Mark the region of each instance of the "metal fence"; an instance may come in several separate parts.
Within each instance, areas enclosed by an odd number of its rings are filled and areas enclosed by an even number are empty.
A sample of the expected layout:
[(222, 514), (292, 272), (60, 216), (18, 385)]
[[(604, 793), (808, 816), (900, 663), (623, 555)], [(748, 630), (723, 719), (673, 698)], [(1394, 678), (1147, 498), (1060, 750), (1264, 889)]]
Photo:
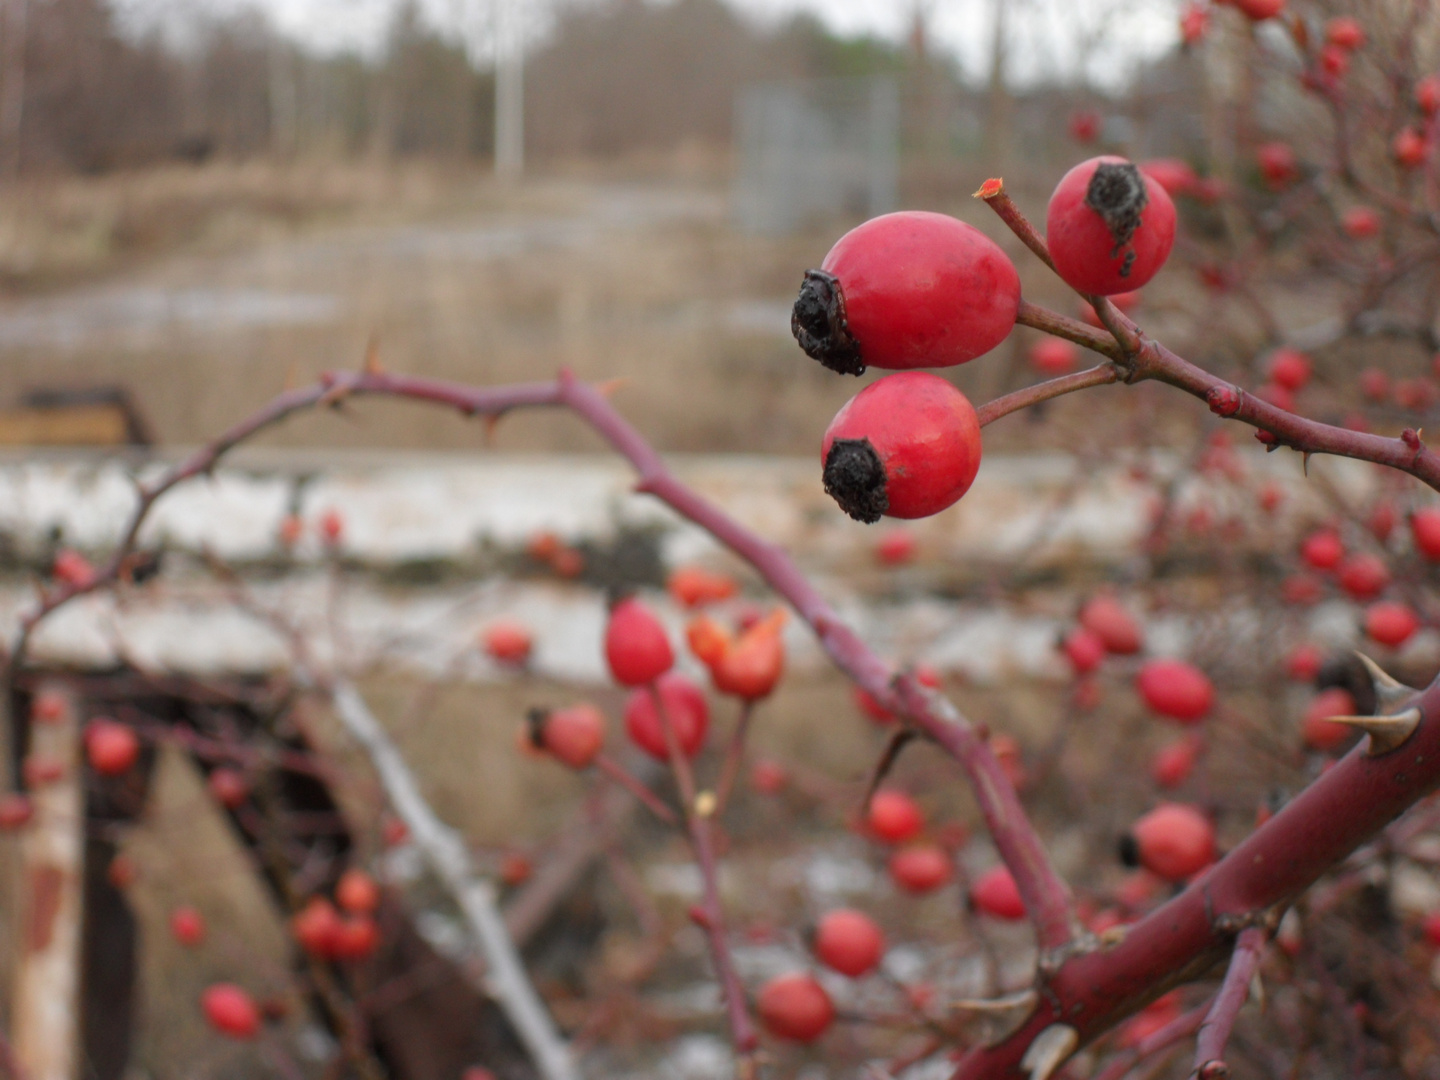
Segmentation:
[(800, 228), (812, 221), (839, 214), (870, 216), (893, 209), (896, 204), (900, 116), (899, 93), (894, 81), (884, 78), (756, 85), (737, 95), (738, 174), (734, 196), (734, 215), (739, 228), (751, 233), (780, 234)]

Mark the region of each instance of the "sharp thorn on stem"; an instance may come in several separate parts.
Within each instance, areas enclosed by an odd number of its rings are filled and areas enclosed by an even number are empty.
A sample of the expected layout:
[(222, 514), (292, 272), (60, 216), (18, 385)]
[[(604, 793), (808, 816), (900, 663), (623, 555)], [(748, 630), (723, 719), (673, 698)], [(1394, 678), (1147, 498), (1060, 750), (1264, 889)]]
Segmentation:
[(1366, 756), (1377, 756), (1398, 748), (1414, 733), (1422, 718), (1421, 710), (1416, 707), (1394, 715), (1384, 716), (1335, 716), (1326, 718), (1331, 722), (1345, 724), (1359, 729), (1371, 736)]
[(1381, 711), (1385, 712), (1396, 706), (1408, 701), (1418, 693), (1416, 689), (1402, 683), (1393, 677), (1368, 656), (1357, 651), (1356, 654), (1366, 668), (1370, 676)]

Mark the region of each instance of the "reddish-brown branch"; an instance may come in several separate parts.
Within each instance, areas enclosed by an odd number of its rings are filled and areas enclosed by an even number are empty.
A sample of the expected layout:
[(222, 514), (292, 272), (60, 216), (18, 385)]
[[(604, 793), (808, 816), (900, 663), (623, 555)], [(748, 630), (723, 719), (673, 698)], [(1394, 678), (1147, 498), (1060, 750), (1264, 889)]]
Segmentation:
[(758, 1037), (749, 1014), (742, 986), (730, 952), (723, 906), (719, 898), (718, 871), (712, 835), (712, 817), (715, 811), (715, 795), (708, 792), (702, 797), (697, 793), (693, 773), (658, 688), (652, 685), (650, 691), (654, 700), (670, 762), (682, 803), (685, 826), (702, 882), (701, 913), (713, 964), (722, 989), (732, 1041), (738, 1055), (737, 1076), (740, 1080), (756, 1080), (758, 1068), (754, 1053), (758, 1045)]
[(1242, 931), (1237, 938), (1225, 978), (1199, 1030), (1194, 1061), (1196, 1070), (1205, 1076), (1205, 1067), (1222, 1061), (1225, 1048), (1237, 1017), (1248, 998), (1251, 984), (1262, 957), (1267, 937), (1266, 929), (1256, 926)]
[(671, 809), (646, 785), (622, 766), (607, 755), (602, 753), (596, 757), (594, 764), (598, 771), (633, 796), (660, 820), (672, 826), (679, 826), (679, 821)]
[(716, 817), (721, 816), (727, 805), (744, 760), (746, 740), (754, 709), (754, 702), (747, 699), (742, 702), (739, 716), (726, 750), (716, 788)]
[(979, 407), (976, 411), (981, 428), (1005, 416), (1038, 403), (1088, 388), (1114, 383), (1122, 378), (1121, 374), (1115, 364), (1105, 363), (1088, 369), (1047, 380), (1001, 396)]
[(1017, 324), (1027, 326), (1073, 342), (1116, 361), (1124, 359), (1124, 351), (1111, 334), (1084, 322), (1061, 314), (1021, 299), (1017, 314)]
[(1243, 929), (1273, 925), (1287, 905), (1336, 864), (1440, 784), (1440, 722), (1440, 683), (1438, 679), (1416, 700), (1425, 719), (1406, 743), (1390, 753), (1369, 757), (1363, 743), (1318, 778), (1185, 891), (1130, 928), (1118, 945), (1072, 956), (1048, 981), (1038, 1009), (1015, 1034), (995, 1046), (973, 1050), (963, 1059), (955, 1075), (958, 1080), (1011, 1076), (1032, 1040), (1051, 1023), (1067, 1023), (1077, 1030), (1081, 1047), (1173, 986), (1198, 978), (1226, 955)]
[[(1389, 438), (1324, 424), (1278, 408), (1192, 364), (1168, 348), (1146, 337), (1137, 325), (1102, 297), (1087, 297), (1124, 352), (1116, 361), (1127, 369), (1127, 383), (1148, 379), (1167, 383), (1206, 401), (1215, 414), (1249, 424), (1273, 437), (1272, 445), (1287, 446), (1305, 454), (1324, 453), (1370, 461), (1402, 470), (1440, 491), (1440, 458), (1423, 445), (1417, 433), (1409, 430), (1399, 438)], [(988, 185), (978, 193), (1019, 237), (1040, 256), (1045, 241), (1000, 188), (993, 197), (987, 195)], [(1041, 258), (1053, 267), (1047, 248)]]

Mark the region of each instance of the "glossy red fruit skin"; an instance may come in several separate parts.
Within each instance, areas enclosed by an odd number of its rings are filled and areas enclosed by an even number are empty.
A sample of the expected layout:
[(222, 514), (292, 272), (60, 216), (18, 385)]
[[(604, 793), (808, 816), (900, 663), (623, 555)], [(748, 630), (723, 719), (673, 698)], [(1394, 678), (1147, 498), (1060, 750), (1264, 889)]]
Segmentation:
[(1311, 362), (1305, 354), (1292, 348), (1282, 347), (1271, 355), (1268, 367), (1270, 381), (1292, 392), (1298, 392), (1309, 382), (1312, 371)]
[(605, 735), (605, 716), (594, 706), (584, 702), (568, 707), (552, 710), (541, 719), (539, 729), (539, 740), (544, 749), (570, 768), (583, 769), (591, 765), (603, 747)]
[(216, 1031), (235, 1039), (246, 1040), (254, 1038), (260, 1030), (260, 1013), (250, 995), (240, 987), (230, 983), (218, 983), (210, 986), (201, 994), (201, 1005), (208, 1022)]
[(619, 601), (611, 609), (604, 640), (605, 654), (613, 677), (619, 685), (631, 687), (647, 685), (669, 670), (674, 664), (674, 653), (664, 626), (648, 607), (632, 596)]
[(1330, 752), (1350, 742), (1354, 736), (1354, 730), (1346, 725), (1332, 722), (1329, 718), (1335, 716), (1356, 715), (1356, 705), (1352, 695), (1342, 687), (1332, 687), (1318, 693), (1308, 707), (1302, 720), (1301, 733), (1305, 745), (1320, 752)]
[(1146, 662), (1137, 677), (1136, 686), (1141, 697), (1151, 709), (1163, 716), (1183, 724), (1192, 724), (1201, 721), (1209, 712), (1214, 700), (1214, 690), (1209, 678), (1197, 668), (1187, 662), (1171, 659), (1159, 659)]
[(1376, 598), (1391, 581), (1390, 573), (1383, 559), (1370, 553), (1362, 553), (1350, 557), (1339, 567), (1338, 578), (1341, 588), (1356, 601), (1367, 601)]
[(346, 911), (355, 914), (371, 914), (378, 908), (380, 897), (380, 890), (374, 879), (366, 872), (357, 868), (351, 868), (343, 873), (336, 886), (335, 899), (339, 906)]
[(1090, 599), (1082, 608), (1078, 618), (1081, 626), (1098, 636), (1104, 644), (1107, 651), (1117, 655), (1132, 655), (1139, 652), (1142, 644), (1142, 637), (1139, 625), (1131, 614), (1114, 598), (1103, 593)]
[(905, 520), (931, 516), (951, 506), (968, 491), (978, 471), (982, 454), (980, 427), (974, 408), (960, 391), (941, 378), (924, 372), (905, 372), (876, 380), (843, 406), (828, 426), (821, 446), (825, 488), (851, 517), (871, 524), (884, 515)]
[[(1082, 293), (1108, 295), (1138, 289), (1154, 277), (1169, 256), (1175, 236), (1176, 216), (1174, 205), (1163, 187), (1122, 157), (1102, 156), (1080, 163), (1066, 173), (1052, 195), (1047, 212), (1046, 238), (1059, 277)], [(1109, 223), (1096, 206), (1108, 207)]]
[(1399, 647), (1419, 629), (1419, 620), (1413, 610), (1403, 603), (1391, 602), (1374, 603), (1367, 611), (1365, 618), (1365, 633), (1380, 644), (1392, 647)]
[(1416, 550), (1428, 561), (1440, 561), (1440, 507), (1426, 507), (1414, 512), (1410, 519), (1411, 534)]
[(34, 810), (33, 804), (28, 796), (20, 793), (8, 793), (0, 796), (0, 831), (14, 830), (24, 826), (32, 819)]
[(171, 912), (170, 927), (172, 935), (179, 944), (188, 948), (194, 948), (202, 943), (206, 935), (206, 925), (202, 915), (194, 907), (182, 906)]
[(889, 860), (888, 869), (893, 880), (905, 891), (915, 894), (924, 894), (938, 889), (949, 881), (953, 873), (953, 864), (950, 856), (939, 846), (931, 844), (921, 844), (896, 851)]
[(817, 924), (814, 940), (814, 950), (817, 957), (831, 969), (853, 978), (862, 976), (877, 968), (886, 950), (884, 934), (873, 920), (862, 912), (850, 909), (839, 909), (827, 913)]
[(918, 804), (908, 795), (903, 792), (891, 789), (881, 789), (872, 797), (867, 818), (867, 823), (872, 833), (883, 842), (894, 844), (904, 843), (918, 835), (924, 826), (924, 815)]
[(1171, 882), (1184, 881), (1214, 861), (1216, 852), (1214, 827), (1207, 818), (1192, 806), (1173, 803), (1163, 803), (1137, 821), (1130, 831), (1140, 864), (1152, 873)]
[(138, 738), (131, 727), (103, 717), (91, 721), (86, 729), (85, 742), (88, 762), (96, 772), (104, 776), (118, 776), (128, 771), (138, 759), (140, 747)]
[(1000, 920), (1017, 921), (1025, 917), (1026, 911), (1017, 886), (1008, 868), (998, 864), (976, 878), (972, 885), (970, 894), (971, 902), (978, 912)]
[(980, 230), (947, 215), (921, 211), (904, 211), (873, 218), (842, 236), (826, 256), (819, 272), (809, 271), (792, 316), (792, 330), (805, 351), (835, 371), (859, 375), (869, 366), (897, 370), (958, 365), (990, 351), (1007, 337), (1015, 323), (1020, 297), (1019, 275), (1007, 255)]
[(803, 1043), (815, 1042), (829, 1027), (834, 1020), (834, 1007), (829, 995), (814, 977), (804, 972), (771, 978), (760, 990), (756, 999), (757, 1014), (764, 1027), (777, 1037)]
[[(693, 758), (704, 744), (708, 728), (708, 704), (702, 691), (691, 681), (679, 673), (668, 673), (658, 679), (659, 693), (683, 755)], [(636, 746), (662, 763), (670, 758), (653, 692), (647, 687), (637, 689), (627, 698), (623, 715), (627, 733)]]

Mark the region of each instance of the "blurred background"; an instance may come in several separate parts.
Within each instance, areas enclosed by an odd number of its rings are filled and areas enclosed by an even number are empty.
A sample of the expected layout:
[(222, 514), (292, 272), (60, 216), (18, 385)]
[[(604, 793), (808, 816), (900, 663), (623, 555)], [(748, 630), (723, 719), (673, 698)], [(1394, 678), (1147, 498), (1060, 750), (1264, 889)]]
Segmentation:
[[(1065, 134), (1072, 112), (1098, 108), (1104, 144), (1142, 156), (1200, 151), (1204, 132), (1193, 59), (1178, 52), (1177, 3), (1133, 0), (845, 0), (255, 0), (4, 0), (0, 92), (0, 405), (21, 411), (0, 428), (4, 440), (201, 442), (292, 380), (358, 362), (372, 336), (391, 369), (486, 382), (551, 375), (563, 363), (586, 377), (630, 379), (620, 404), (665, 449), (812, 452), (825, 421), (854, 388), (803, 359), (789, 337), (788, 310), (801, 277), (846, 227), (899, 206), (949, 210), (1000, 236), (969, 192), (999, 171), (1039, 200), (1081, 150)], [(270, 439), (283, 444), (457, 448), (475, 444), (464, 422), (386, 405), (347, 425), (302, 418)], [(502, 430), (501, 447), (572, 450), (595, 445), (563, 418), (540, 418)], [(1009, 379), (1005, 366), (976, 365), (969, 389), (993, 393)], [(55, 429), (29, 414), (66, 403), (83, 408)]]

